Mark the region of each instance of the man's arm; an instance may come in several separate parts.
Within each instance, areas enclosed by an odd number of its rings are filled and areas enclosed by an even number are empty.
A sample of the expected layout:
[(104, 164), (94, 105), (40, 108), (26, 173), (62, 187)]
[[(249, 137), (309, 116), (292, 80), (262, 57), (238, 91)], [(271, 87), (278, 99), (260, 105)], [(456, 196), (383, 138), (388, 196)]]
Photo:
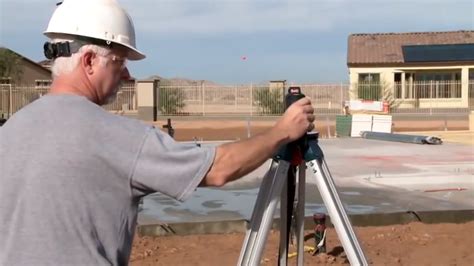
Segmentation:
[(270, 130), (246, 140), (222, 145), (217, 147), (216, 153), (213, 164), (205, 177), (199, 186), (221, 186), (229, 182), (237, 179), (249, 173), (254, 170), (276, 153), (279, 147), (290, 142), (298, 139), (315, 126), (311, 123), (314, 121), (313, 109), (309, 98), (303, 98), (291, 105), (280, 120)]
[(280, 133), (270, 129), (264, 133), (255, 136), (249, 139), (237, 142), (222, 145), (217, 147), (215, 158), (211, 169), (201, 183), (201, 186), (221, 186), (228, 182), (229, 182), (245, 175), (257, 168), (273, 155), (280, 145), (284, 144), (287, 137)]

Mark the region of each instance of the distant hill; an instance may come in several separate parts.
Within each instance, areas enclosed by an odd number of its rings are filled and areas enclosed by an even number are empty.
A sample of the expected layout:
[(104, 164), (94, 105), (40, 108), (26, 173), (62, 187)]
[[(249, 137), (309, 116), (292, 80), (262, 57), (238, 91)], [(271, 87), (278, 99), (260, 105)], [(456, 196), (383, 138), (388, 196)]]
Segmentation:
[(160, 84), (165, 85), (171, 85), (190, 86), (194, 86), (201, 85), (201, 83), (204, 85), (219, 85), (219, 84), (212, 81), (204, 80), (195, 80), (184, 78), (174, 77), (176, 78), (165, 78), (158, 75), (154, 75), (147, 78), (148, 79), (158, 79), (160, 80)]

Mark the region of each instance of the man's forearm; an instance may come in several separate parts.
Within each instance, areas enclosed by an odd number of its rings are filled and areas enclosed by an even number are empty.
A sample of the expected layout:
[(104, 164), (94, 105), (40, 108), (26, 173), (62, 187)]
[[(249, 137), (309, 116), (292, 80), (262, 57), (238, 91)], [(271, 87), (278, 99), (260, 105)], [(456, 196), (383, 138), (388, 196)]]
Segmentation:
[(222, 145), (217, 148), (214, 160), (210, 170), (200, 184), (202, 186), (221, 186), (228, 182), (235, 180), (247, 174), (255, 169), (277, 152), (279, 146), (298, 139), (307, 132), (314, 128), (314, 110), (309, 99), (305, 97), (293, 103), (288, 107), (283, 115), (278, 121), (273, 128), (261, 134), (247, 140), (229, 144)]
[(222, 145), (217, 148), (213, 165), (201, 185), (208, 186), (220, 186), (226, 183), (237, 179), (249, 173), (254, 170), (275, 154), (279, 147), (287, 142), (288, 137), (283, 133), (273, 128), (263, 133), (255, 136), (249, 139), (237, 142)]

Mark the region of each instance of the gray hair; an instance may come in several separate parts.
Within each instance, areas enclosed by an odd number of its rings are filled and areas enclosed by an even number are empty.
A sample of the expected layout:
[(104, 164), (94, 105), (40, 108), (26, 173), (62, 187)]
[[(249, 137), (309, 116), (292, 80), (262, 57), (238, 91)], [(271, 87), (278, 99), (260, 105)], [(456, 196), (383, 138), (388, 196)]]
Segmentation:
[[(79, 63), (81, 57), (86, 51), (91, 51), (99, 55), (105, 56), (112, 52), (107, 48), (101, 46), (90, 44), (83, 43), (79, 41), (70, 39), (54, 39), (50, 41), (54, 43), (59, 42), (65, 42), (65, 41), (78, 43), (80, 46), (79, 50), (71, 55), (70, 57), (59, 57), (54, 60), (51, 68), (53, 79), (61, 75), (70, 73), (76, 68)], [(105, 66), (109, 60), (104, 57), (100, 57), (100, 62), (99, 60), (101, 66)]]

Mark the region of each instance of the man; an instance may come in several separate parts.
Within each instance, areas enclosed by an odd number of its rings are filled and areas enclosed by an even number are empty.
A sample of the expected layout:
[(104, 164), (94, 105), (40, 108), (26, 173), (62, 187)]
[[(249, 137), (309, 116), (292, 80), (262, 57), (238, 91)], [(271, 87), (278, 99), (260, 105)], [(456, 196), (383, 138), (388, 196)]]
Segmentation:
[(53, 82), (50, 92), (18, 112), (0, 129), (0, 159), (1, 163), (0, 190), (0, 265), (124, 265), (128, 263), (137, 215), (137, 206), (141, 197), (157, 191), (183, 201), (199, 186), (221, 186), (254, 170), (274, 154), (280, 146), (297, 139), (313, 127), (313, 109), (308, 99), (302, 99), (292, 105), (271, 130), (250, 139), (213, 148), (207, 147), (199, 148), (177, 143), (161, 131), (139, 121), (112, 115), (99, 107), (112, 99), (121, 81), (129, 78), (126, 60), (142, 60), (145, 55), (136, 49), (133, 24), (126, 12), (113, 0), (66, 0), (55, 10), (45, 33), (51, 40), (45, 47), (45, 54), (53, 60)]

